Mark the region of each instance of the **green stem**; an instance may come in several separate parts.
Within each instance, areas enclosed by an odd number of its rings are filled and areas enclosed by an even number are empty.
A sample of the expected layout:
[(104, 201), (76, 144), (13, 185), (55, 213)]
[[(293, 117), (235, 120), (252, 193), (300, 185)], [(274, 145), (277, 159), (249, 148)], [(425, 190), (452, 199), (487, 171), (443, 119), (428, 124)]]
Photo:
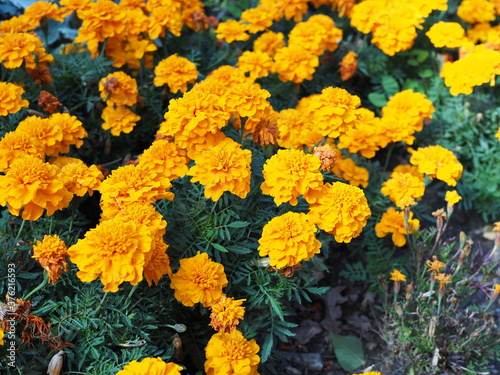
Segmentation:
[(101, 308), (107, 297), (109, 293), (110, 292), (105, 292), (95, 312), (98, 312)]
[(386, 159), (383, 170), (384, 173), (387, 169), (392, 152), (394, 148), (394, 143), (391, 143), (388, 148), (388, 151)]
[(26, 220), (27, 219), (23, 219), (18, 232), (14, 242), (16, 245), (18, 241), (20, 237), (20, 236), (25, 224)]
[(440, 293), (438, 295), (438, 309), (437, 314), (439, 317), (440, 313), (440, 312), (442, 297)]
[(50, 222), (49, 229), (48, 233), (50, 234), (52, 233), (53, 225), (53, 216), (50, 216)]
[(127, 306), (130, 302), (131, 299), (133, 295), (137, 289), (139, 285), (139, 283), (135, 285), (134, 285), (128, 295), (124, 305)]
[(47, 283), (49, 279), (49, 276), (47, 272), (45, 270), (44, 274), (44, 278), (42, 282), (34, 289), (30, 292), (24, 297), (24, 301), (26, 301), (35, 293), (44, 287)]

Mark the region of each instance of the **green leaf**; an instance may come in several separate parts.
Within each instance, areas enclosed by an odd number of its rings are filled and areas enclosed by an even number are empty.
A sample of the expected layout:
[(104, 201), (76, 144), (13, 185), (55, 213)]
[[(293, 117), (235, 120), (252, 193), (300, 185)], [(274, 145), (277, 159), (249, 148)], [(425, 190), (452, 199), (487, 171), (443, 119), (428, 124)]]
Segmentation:
[(363, 347), (361, 341), (357, 338), (353, 336), (343, 336), (330, 332), (330, 337), (335, 354), (339, 363), (344, 370), (349, 372), (354, 370), (362, 366), (365, 362)]
[(387, 102), (387, 98), (385, 94), (378, 93), (374, 92), (368, 94), (368, 98), (371, 103), (375, 106), (380, 108), (384, 106)]
[(433, 76), (435, 74), (432, 69), (426, 69), (420, 72), (419, 71), (419, 76), (423, 78), (429, 78)]
[(271, 334), (267, 336), (265, 341), (261, 348), (260, 357), (261, 357), (261, 361), (262, 363), (267, 361), (271, 352), (273, 345), (273, 335)]
[(399, 89), (399, 85), (395, 78), (391, 76), (387, 75), (382, 77), (381, 84), (386, 94), (390, 97), (400, 91)]
[(219, 251), (224, 252), (228, 252), (228, 250), (226, 248), (219, 244), (215, 243), (211, 243), (212, 246)]
[(227, 223), (227, 227), (234, 228), (243, 228), (247, 227), (250, 223), (246, 221), (235, 221), (228, 224)]

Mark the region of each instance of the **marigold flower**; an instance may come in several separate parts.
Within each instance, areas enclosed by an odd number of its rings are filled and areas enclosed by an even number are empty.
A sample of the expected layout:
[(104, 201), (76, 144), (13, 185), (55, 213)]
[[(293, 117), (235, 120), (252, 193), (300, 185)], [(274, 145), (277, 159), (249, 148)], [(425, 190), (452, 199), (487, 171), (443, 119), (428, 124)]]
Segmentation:
[(439, 273), (442, 268), (445, 267), (446, 264), (438, 260), (437, 257), (434, 257), (432, 261), (429, 260), (425, 263), (429, 268), (428, 272), (432, 272), (436, 274)]
[(457, 15), (464, 21), (472, 24), (477, 23), (482, 23), (491, 21), (495, 20), (496, 16), (495, 9), (495, 5), (491, 1), (485, 0), (463, 0), (460, 4), (457, 10)]
[(32, 135), (16, 131), (6, 133), (0, 141), (0, 172), (4, 172), (14, 160), (26, 155), (32, 155), (40, 159), (44, 159), (44, 147), (40, 141)]
[(339, 88), (328, 87), (323, 89), (320, 95), (315, 97), (309, 104), (308, 111), (313, 114), (313, 118), (316, 130), (321, 134), (332, 138), (336, 138), (345, 133), (351, 127), (353, 127), (357, 118), (357, 109), (361, 104), (360, 97), (349, 94), (345, 89)]
[(495, 284), (494, 286), (492, 295), (490, 296), (490, 300), (491, 302), (495, 302), (497, 298), (500, 293), (500, 284)]
[(5, 343), (3, 339), (4, 339), (5, 335), (3, 328), (0, 328), (0, 345), (5, 345)]
[(335, 23), (332, 18), (324, 14), (316, 14), (311, 16), (310, 16), (307, 22), (316, 24), (321, 25), (324, 29), (323, 33), (325, 36), (323, 39), (324, 48), (331, 52), (335, 51), (339, 47), (339, 43), (342, 41), (343, 35), (343, 30), (335, 27)]
[(278, 150), (278, 152), (265, 162), (263, 169), (264, 181), (261, 185), (261, 189), (263, 193), (272, 196), (276, 205), (280, 205), (285, 202), (289, 202), (293, 206), (297, 205), (299, 195), (307, 194), (310, 190), (314, 190), (320, 188), (323, 182), (323, 177), (319, 170), (321, 163), (319, 159), (313, 155), (309, 155), (300, 150)]
[(81, 197), (87, 193), (92, 196), (94, 190), (98, 190), (101, 183), (104, 178), (102, 173), (95, 164), (89, 167), (84, 162), (72, 162), (74, 163), (69, 163), (61, 167), (65, 188), (73, 194)]
[(115, 215), (109, 215), (109, 212), (103, 212), (101, 216), (101, 221), (108, 220), (114, 218), (123, 222), (132, 221), (146, 226), (149, 229), (151, 238), (158, 236), (162, 237), (166, 232), (167, 221), (163, 220), (163, 216), (159, 213), (151, 203), (143, 201), (136, 201), (127, 205)]
[(125, 106), (108, 105), (104, 109), (101, 115), (101, 117), (104, 121), (101, 126), (103, 130), (110, 130), (113, 136), (119, 136), (122, 132), (126, 134), (130, 133), (135, 127), (137, 123), (141, 118), (137, 115), (131, 110)]
[[(356, 2), (356, 0), (328, 0), (330, 1), (327, 1), (332, 3), (332, 9), (336, 9), (339, 14), (340, 17), (347, 16), (347, 17), (351, 17), (352, 9)], [(369, 374), (372, 375), (376, 375), (374, 374)]]
[(339, 64), (339, 72), (341, 75), (341, 81), (345, 81), (349, 79), (356, 73), (358, 66), (357, 56), (358, 56), (355, 52), (351, 51), (344, 56)]
[(440, 21), (433, 25), (426, 34), (426, 35), (430, 40), (433, 45), (438, 48), (442, 47), (453, 48), (457, 48), (464, 44), (466, 40), (465, 31), (459, 23), (453, 22), (448, 22)]
[(285, 43), (284, 42), (284, 34), (280, 32), (274, 32), (269, 30), (260, 35), (254, 42), (253, 47), (254, 52), (262, 52), (267, 54), (272, 57), (275, 55), (276, 51), (284, 47)]
[(413, 234), (420, 225), (419, 219), (412, 219), (413, 213), (410, 212), (407, 225), (405, 226), (404, 211), (397, 211), (391, 206), (382, 216), (379, 222), (375, 226), (375, 230), (377, 237), (381, 238), (387, 236), (388, 234), (392, 234), (392, 241), (396, 246), (401, 247), (406, 244), (406, 234)]
[(202, 253), (198, 252), (196, 256), (180, 260), (180, 267), (178, 271), (171, 276), (171, 282), (170, 287), (175, 290), (174, 297), (186, 306), (190, 307), (199, 302), (205, 307), (209, 307), (223, 295), (222, 290), (228, 283), (224, 270), (224, 266), (211, 260), (206, 253)]
[(146, 226), (132, 221), (124, 222), (118, 219), (111, 219), (102, 222), (86, 233), (84, 238), (68, 249), (69, 259), (79, 267), (77, 275), (82, 282), (90, 282), (100, 277), (104, 291), (117, 292), (120, 284), (127, 281), (134, 285), (142, 281), (146, 255), (151, 249), (151, 240), (150, 232)]
[(434, 276), (435, 280), (437, 280), (440, 282), (439, 287), (439, 292), (441, 296), (443, 296), (445, 291), (446, 284), (451, 283), (451, 279), (452, 275), (450, 275), (443, 273), (439, 273)]
[(284, 16), (288, 20), (292, 19), (296, 22), (302, 21), (303, 15), (307, 14), (308, 8), (308, 0), (288, 0), (282, 2)]
[(447, 191), (445, 195), (445, 199), (449, 206), (452, 207), (462, 199), (462, 197), (454, 190), (452, 191)]
[(223, 98), (225, 101), (224, 109), (230, 113), (235, 113), (241, 117), (263, 117), (271, 108), (270, 104), (267, 100), (271, 95), (267, 90), (261, 89), (258, 84), (250, 82), (246, 82), (229, 87)]
[(60, 151), (61, 143), (63, 139), (63, 130), (58, 126), (50, 122), (48, 118), (42, 118), (35, 116), (30, 116), (19, 122), (15, 132), (27, 134), (37, 139), (44, 147), (44, 152), (46, 155), (53, 156), (57, 155)]
[(42, 241), (37, 241), (33, 247), (33, 254), (32, 258), (36, 259), (46, 271), (49, 277), (49, 282), (53, 284), (58, 280), (61, 275), (63, 270), (67, 272), (67, 263), (64, 259), (69, 256), (67, 252), (67, 248), (64, 242), (60, 239), (58, 235), (45, 235)]
[(270, 55), (264, 52), (254, 51), (245, 51), (238, 59), (237, 65), (242, 71), (247, 72), (252, 80), (268, 76), (270, 73), (274, 73), (274, 63)]
[(64, 186), (63, 182), (59, 177), (61, 172), (59, 168), (53, 165), (46, 163), (38, 157), (31, 155), (27, 155), (14, 160), (11, 164), (5, 175), (0, 175), (0, 205), (4, 206), (8, 203), (9, 212), (13, 215), (18, 216), (22, 212), (22, 219), (35, 221), (42, 215), (44, 210), (47, 210), (47, 215), (52, 215), (56, 210), (64, 208), (68, 206), (73, 196)]
[(196, 164), (188, 170), (188, 175), (194, 176), (190, 182), (200, 182), (205, 188), (205, 197), (217, 201), (226, 190), (244, 199), (250, 191), (250, 177), (251, 151), (242, 149), (238, 143), (229, 138), (227, 138), (214, 147), (202, 152), (200, 157), (196, 159)]
[(458, 161), (455, 155), (451, 151), (446, 149), (439, 145), (435, 145), (416, 149), (418, 150), (409, 149), (411, 154), (410, 163), (417, 166), (419, 171), (428, 175), (432, 179), (436, 178), (443, 181), (451, 186), (456, 186), (456, 180), (460, 179), (463, 170), (463, 166)]
[(39, 23), (44, 17), (48, 19), (52, 19), (59, 22), (63, 22), (63, 9), (59, 8), (58, 5), (48, 1), (37, 1), (26, 7), (24, 11), (24, 15), (29, 17), (35, 23)]
[(288, 46), (302, 48), (308, 52), (318, 56), (323, 54), (326, 46), (326, 41), (328, 38), (327, 31), (323, 25), (308, 20), (308, 21), (297, 23), (289, 33), (288, 42)]
[(33, 69), (37, 67), (37, 63), (42, 64), (53, 61), (53, 56), (46, 53), (41, 41), (36, 35), (30, 33), (20, 32), (8, 32), (0, 34), (0, 63), (3, 62), (3, 66), (8, 69), (14, 69), (20, 67), (24, 62), (26, 69)]
[(38, 99), (38, 106), (43, 110), (52, 114), (56, 112), (58, 108), (58, 107), (62, 105), (56, 97), (48, 92), (43, 90), (41, 90)]
[(126, 165), (114, 170), (101, 184), (99, 188), (101, 195), (101, 207), (104, 213), (110, 217), (114, 216), (119, 211), (132, 202), (141, 201), (152, 203), (160, 199), (173, 199), (173, 193), (167, 192), (171, 187), (171, 182), (167, 179), (156, 179), (156, 174), (152, 171), (142, 166)]
[(105, 50), (106, 56), (113, 62), (112, 66), (119, 68), (127, 65), (129, 68), (139, 70), (141, 66), (141, 59), (145, 68), (153, 68), (154, 64), (152, 52), (158, 49), (154, 42), (140, 34), (128, 36), (125, 40), (121, 35), (107, 39)]
[(259, 241), (260, 246), (258, 248), (260, 256), (269, 256), (270, 260), (269, 264), (278, 268), (289, 267), (297, 265), (303, 260), (309, 260), (311, 257), (320, 252), (321, 242), (314, 237), (317, 230), (315, 223), (311, 222), (307, 215), (303, 213), (289, 212), (274, 218), (263, 227), (262, 235)]
[(100, 80), (99, 85), (100, 96), (106, 101), (108, 105), (113, 104), (117, 106), (132, 106), (137, 103), (138, 92), (136, 80), (125, 73), (120, 71), (112, 73)]
[(210, 306), (211, 313), (210, 315), (211, 321), (209, 325), (213, 327), (216, 331), (224, 333), (229, 333), (235, 330), (240, 320), (244, 318), (245, 309), (241, 304), (247, 299), (236, 300), (223, 294), (220, 299)]
[(316, 69), (319, 65), (319, 59), (317, 55), (309, 52), (302, 46), (292, 45), (294, 46), (284, 47), (277, 50), (274, 56), (275, 64), (275, 70), (279, 75), (279, 79), (285, 82), (290, 81), (297, 84), (301, 83), (305, 80), (312, 80), (312, 77)]
[(153, 144), (138, 157), (139, 165), (143, 165), (144, 167), (153, 171), (161, 178), (166, 178), (171, 181), (186, 175), (188, 170), (188, 159), (185, 150), (181, 149), (174, 143), (164, 139), (159, 139), (151, 143)]
[(383, 195), (388, 196), (391, 201), (395, 203), (397, 207), (404, 209), (405, 207), (402, 203), (406, 202), (404, 198), (409, 197), (418, 200), (423, 197), (425, 190), (425, 183), (410, 173), (403, 173), (393, 172), (390, 179), (384, 182), (381, 191)]
[(183, 370), (183, 367), (179, 365), (172, 362), (165, 363), (160, 357), (156, 358), (145, 358), (141, 361), (134, 360), (125, 366), (122, 370), (115, 374), (118, 375), (142, 375), (146, 374), (151, 375), (181, 375), (181, 371)]
[(350, 153), (355, 153), (359, 152), (363, 157), (369, 158), (373, 158), (381, 147), (381, 143), (385, 143), (381, 139), (382, 137), (380, 127), (380, 118), (376, 117), (375, 116), (374, 112), (364, 108), (358, 108), (357, 113), (358, 117), (353, 126), (348, 128), (339, 138), (338, 148), (343, 149), (348, 149)]
[(156, 86), (168, 85), (170, 92), (175, 93), (180, 91), (185, 93), (187, 90), (187, 84), (195, 82), (199, 74), (196, 65), (186, 58), (174, 54), (165, 59), (161, 60), (155, 68), (154, 71), (155, 75), (154, 84)]
[(207, 375), (230, 375), (235, 374), (258, 375), (257, 368), (261, 358), (257, 354), (260, 349), (255, 340), (246, 340), (240, 331), (235, 330), (230, 333), (226, 333), (220, 332), (213, 335), (209, 341), (205, 349), (206, 356), (205, 371)]
[(81, 121), (67, 113), (56, 113), (51, 115), (48, 119), (48, 124), (55, 128), (60, 128), (62, 132), (62, 139), (56, 146), (59, 153), (68, 153), (70, 150), (70, 146), (74, 145), (79, 149), (83, 144), (82, 138), (86, 138), (88, 134), (85, 130)]
[[(350, 158), (343, 158), (340, 156), (337, 160), (332, 171), (336, 174), (341, 178), (345, 180), (350, 184), (354, 186), (361, 186), (365, 188), (368, 186), (369, 178), (369, 173), (367, 169), (359, 166)], [(338, 154), (340, 155), (340, 151)]]
[(319, 228), (329, 233), (334, 235), (336, 242), (340, 243), (343, 242), (348, 243), (360, 234), (368, 219), (371, 213), (367, 200), (363, 192), (360, 188), (340, 182), (334, 182), (333, 184), (327, 183), (317, 199), (314, 203), (310, 204), (309, 215)]
[(279, 147), (287, 148), (302, 149), (305, 144), (308, 147), (312, 147), (323, 140), (323, 136), (315, 130), (315, 125), (308, 114), (305, 113), (296, 109), (286, 109), (278, 112), (277, 124), (280, 134), (278, 141)]
[(399, 165), (394, 168), (393, 171), (389, 177), (390, 178), (392, 178), (394, 173), (409, 173), (416, 177), (423, 182), (425, 181), (425, 178), (424, 174), (419, 171), (417, 166), (407, 164), (403, 165)]
[(157, 286), (161, 278), (165, 275), (171, 276), (172, 272), (169, 258), (166, 251), (168, 249), (168, 245), (164, 241), (162, 235), (158, 235), (154, 236), (152, 241), (151, 250), (148, 254), (147, 260), (144, 269), (144, 277), (150, 287), (153, 283)]
[(245, 41), (249, 39), (251, 35), (247, 34), (248, 26), (241, 21), (240, 21), (230, 19), (226, 21), (219, 24), (215, 31), (217, 38), (223, 40), (227, 43), (231, 43), (234, 41)]
[(241, 20), (246, 26), (248, 32), (252, 34), (267, 30), (273, 23), (276, 19), (279, 13), (277, 9), (273, 7), (270, 7), (264, 4), (260, 4), (256, 6), (256, 7), (244, 10), (241, 15)]
[(173, 35), (179, 37), (183, 26), (182, 11), (182, 2), (178, 1), (159, 2), (155, 1), (147, 2), (147, 7), (150, 12), (150, 23), (148, 32), (150, 39), (155, 39), (159, 37), (164, 37), (166, 30), (170, 31)]
[(222, 96), (226, 93), (227, 89), (236, 85), (251, 81), (245, 74), (245, 72), (241, 69), (233, 66), (223, 65), (213, 71), (201, 82), (195, 85), (191, 92), (195, 89), (223, 97)]
[(391, 276), (390, 280), (397, 282), (404, 281), (406, 281), (406, 276), (403, 274), (398, 269), (394, 269), (392, 273), (391, 271)]
[(7, 20), (0, 21), (0, 33), (12, 33), (25, 32), (30, 31), (35, 29), (39, 25), (34, 24), (32, 20), (27, 16), (22, 14), (19, 16), (14, 16)]
[(18, 112), (22, 107), (28, 107), (30, 103), (26, 100), (22, 99), (22, 94), (24, 93), (24, 89), (17, 85), (12, 83), (0, 82), (0, 116), (6, 116), (10, 114)]

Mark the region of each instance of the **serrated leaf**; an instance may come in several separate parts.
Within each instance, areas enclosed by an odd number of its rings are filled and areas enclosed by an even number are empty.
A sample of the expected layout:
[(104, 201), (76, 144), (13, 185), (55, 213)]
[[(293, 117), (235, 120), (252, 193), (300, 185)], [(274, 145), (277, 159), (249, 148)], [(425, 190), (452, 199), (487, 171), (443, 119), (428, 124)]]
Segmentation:
[(381, 84), (383, 88), (385, 93), (390, 97), (399, 92), (399, 85), (395, 78), (391, 76), (387, 75), (382, 77)]
[(250, 223), (246, 221), (235, 221), (228, 224), (227, 223), (227, 227), (234, 228), (243, 228), (247, 227)]
[(344, 370), (350, 372), (364, 365), (365, 361), (363, 348), (362, 343), (359, 339), (353, 336), (343, 336), (330, 332), (329, 334), (336, 357), (339, 363)]
[(368, 94), (368, 98), (371, 103), (375, 106), (380, 108), (384, 106), (387, 102), (387, 98), (385, 94), (378, 93), (374, 92)]
[(219, 251), (224, 252), (228, 252), (228, 249), (227, 249), (221, 245), (216, 243), (211, 243), (212, 246)]
[(271, 334), (267, 336), (266, 339), (261, 347), (261, 354), (260, 352), (261, 361), (262, 363), (267, 361), (271, 352), (273, 345), (273, 335)]

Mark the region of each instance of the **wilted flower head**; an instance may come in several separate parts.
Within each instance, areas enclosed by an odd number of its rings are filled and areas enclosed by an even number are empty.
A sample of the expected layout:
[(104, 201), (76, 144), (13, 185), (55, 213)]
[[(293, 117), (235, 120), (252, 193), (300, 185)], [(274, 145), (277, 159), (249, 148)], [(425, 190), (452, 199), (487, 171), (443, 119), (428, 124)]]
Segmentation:
[(63, 270), (67, 272), (67, 263), (64, 258), (69, 257), (65, 243), (60, 239), (58, 235), (45, 235), (42, 241), (37, 241), (33, 247), (33, 258), (35, 258), (46, 271), (49, 276), (49, 282), (54, 284), (58, 280), (61, 275)]
[(356, 73), (358, 66), (357, 58), (357, 54), (355, 52), (351, 51), (344, 56), (339, 64), (339, 72), (341, 75), (341, 81), (345, 81), (349, 79)]

